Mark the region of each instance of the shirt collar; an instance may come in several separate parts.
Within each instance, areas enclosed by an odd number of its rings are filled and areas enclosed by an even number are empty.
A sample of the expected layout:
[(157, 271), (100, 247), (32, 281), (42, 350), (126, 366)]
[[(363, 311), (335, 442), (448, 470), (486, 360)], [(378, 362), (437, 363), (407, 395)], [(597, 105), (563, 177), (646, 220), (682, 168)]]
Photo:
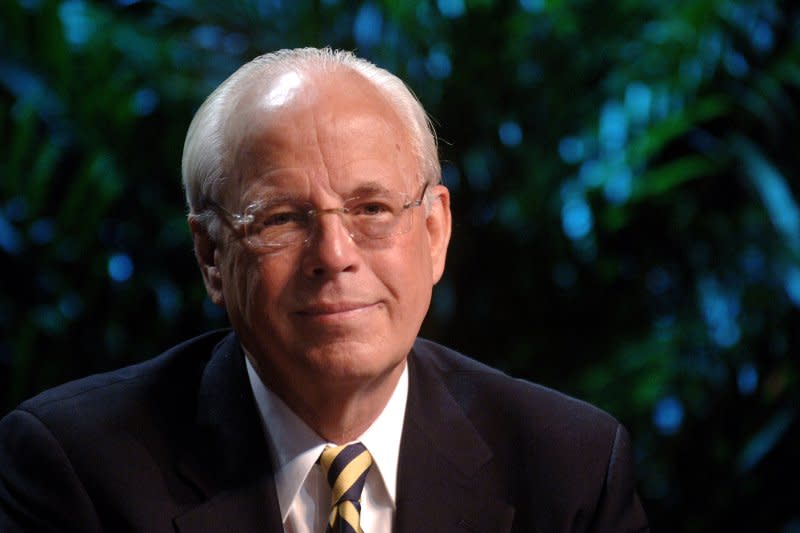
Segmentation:
[[(265, 386), (247, 357), (246, 364), (250, 384), (261, 416), (261, 420), (272, 454), (276, 473), (275, 482), (283, 522), (294, 499), (324, 448), (331, 444), (324, 440), (309, 427), (276, 395)], [(373, 457), (372, 469), (376, 467), (394, 506), (396, 499), (397, 469), (401, 436), (408, 393), (408, 365), (406, 364), (397, 385), (385, 407), (378, 417), (356, 441), (362, 442)]]

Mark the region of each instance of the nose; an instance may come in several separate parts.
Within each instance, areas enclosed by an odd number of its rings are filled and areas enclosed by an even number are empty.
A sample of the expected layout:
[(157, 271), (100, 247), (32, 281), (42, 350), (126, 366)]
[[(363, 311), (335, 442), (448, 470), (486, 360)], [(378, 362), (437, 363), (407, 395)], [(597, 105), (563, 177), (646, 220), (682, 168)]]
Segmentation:
[(350, 231), (345, 225), (341, 210), (336, 209), (318, 211), (312, 225), (312, 231), (304, 247), (302, 268), (305, 275), (310, 278), (325, 278), (344, 272), (355, 272), (358, 268), (360, 257), (359, 250)]

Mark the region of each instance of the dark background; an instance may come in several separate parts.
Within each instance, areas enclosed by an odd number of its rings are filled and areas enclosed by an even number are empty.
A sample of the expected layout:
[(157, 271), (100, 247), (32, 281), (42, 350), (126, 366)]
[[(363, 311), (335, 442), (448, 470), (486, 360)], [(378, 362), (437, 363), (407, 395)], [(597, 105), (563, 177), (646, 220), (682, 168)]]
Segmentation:
[(240, 64), (266, 50), (307, 45), (349, 48), (406, 79), (437, 123), (445, 180), (453, 194), (454, 234), (446, 276), (437, 289), (424, 334), (507, 371), (565, 391), (607, 409), (629, 427), (635, 440), (641, 493), (656, 531), (800, 531), (800, 384), (798, 309), (800, 305), (800, 183), (797, 178), (800, 111), (800, 13), (792, 2), (729, 0), (646, 1), (532, 0), (345, 1), (91, 1), (11, 0), (0, 3), (0, 411), (56, 383), (151, 357), (176, 342), (226, 322), (206, 298), (192, 254), (180, 182), (180, 155), (186, 128), (201, 99)]

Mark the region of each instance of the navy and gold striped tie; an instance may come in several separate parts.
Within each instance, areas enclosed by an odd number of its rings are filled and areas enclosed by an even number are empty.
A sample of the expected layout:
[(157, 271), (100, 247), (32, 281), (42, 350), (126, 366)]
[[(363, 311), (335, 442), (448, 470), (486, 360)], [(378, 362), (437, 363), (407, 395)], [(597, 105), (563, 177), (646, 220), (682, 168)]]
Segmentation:
[(335, 447), (327, 447), (320, 456), (319, 462), (332, 488), (332, 506), (329, 517), (326, 533), (362, 533), (360, 522), (360, 502), (361, 494), (369, 468), (372, 464), (372, 457), (361, 442)]

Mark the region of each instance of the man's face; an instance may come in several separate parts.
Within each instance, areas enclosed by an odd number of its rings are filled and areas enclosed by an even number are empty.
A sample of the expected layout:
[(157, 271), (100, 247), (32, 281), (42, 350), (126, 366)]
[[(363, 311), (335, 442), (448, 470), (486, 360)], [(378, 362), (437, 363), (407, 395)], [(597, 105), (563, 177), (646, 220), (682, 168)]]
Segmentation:
[[(450, 230), (449, 195), (443, 185), (429, 188), (432, 203), (427, 217), (425, 204), (413, 209), (413, 224), (407, 233), (368, 243), (353, 241), (338, 214), (319, 215), (311, 239), (275, 253), (260, 253), (251, 249), (234, 233), (214, 248), (212, 274), (203, 268), (211, 298), (226, 307), (230, 320), (269, 387), (295, 389), (333, 381), (344, 386), (367, 385), (392, 376), (398, 376), (428, 308), (433, 284), (441, 277)], [(227, 167), (236, 169), (225, 188), (223, 202), (230, 211), (240, 212), (251, 203), (283, 195), (311, 203), (317, 209), (337, 208), (366, 187), (401, 192), (416, 200), (423, 188), (419, 162), (412, 152), (406, 132), (395, 112), (372, 86), (353, 73), (339, 72), (311, 80), (290, 73), (272, 84), (271, 88), (250, 92), (234, 112), (239, 121), (230, 132), (234, 151)]]

